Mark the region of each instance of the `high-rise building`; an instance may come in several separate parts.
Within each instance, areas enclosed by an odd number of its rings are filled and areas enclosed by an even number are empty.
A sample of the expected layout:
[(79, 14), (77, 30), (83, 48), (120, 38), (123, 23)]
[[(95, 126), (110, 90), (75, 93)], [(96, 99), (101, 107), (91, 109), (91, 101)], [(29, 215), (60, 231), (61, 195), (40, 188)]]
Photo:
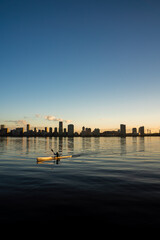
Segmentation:
[(139, 133), (142, 137), (144, 134), (144, 126), (141, 126), (139, 129)]
[(137, 135), (137, 128), (132, 128), (132, 135)]
[(61, 120), (59, 123), (59, 134), (62, 135), (63, 133), (63, 122)]
[(126, 125), (122, 124), (120, 126), (120, 131), (121, 135), (125, 136), (126, 134)]
[(49, 133), (52, 134), (52, 127), (49, 128)]
[(74, 134), (74, 125), (73, 124), (69, 124), (68, 127), (68, 136), (73, 136)]
[(47, 134), (48, 130), (48, 129), (49, 128), (45, 127), (45, 131)]
[(83, 125), (82, 130), (83, 131), (85, 131), (85, 127)]
[(30, 130), (30, 124), (27, 124), (27, 132), (31, 131)]
[(16, 132), (15, 130), (16, 134), (16, 135), (21, 136), (23, 135), (24, 131), (24, 129), (22, 128), (16, 128)]

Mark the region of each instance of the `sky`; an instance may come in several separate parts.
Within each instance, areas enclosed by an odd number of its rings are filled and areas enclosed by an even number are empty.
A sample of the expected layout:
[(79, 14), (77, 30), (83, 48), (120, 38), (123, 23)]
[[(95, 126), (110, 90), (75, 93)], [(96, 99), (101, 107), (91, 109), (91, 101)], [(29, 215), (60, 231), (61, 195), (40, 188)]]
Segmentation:
[(160, 129), (160, 93), (160, 1), (156, 0), (0, 0), (0, 124), (5, 124), (8, 128), (25, 127), (28, 122), (33, 127), (58, 127), (58, 121), (64, 120), (64, 127), (71, 123), (75, 125), (75, 130), (79, 131), (84, 126), (103, 130), (118, 129), (121, 123), (126, 124), (127, 128), (143, 126), (147, 129)]

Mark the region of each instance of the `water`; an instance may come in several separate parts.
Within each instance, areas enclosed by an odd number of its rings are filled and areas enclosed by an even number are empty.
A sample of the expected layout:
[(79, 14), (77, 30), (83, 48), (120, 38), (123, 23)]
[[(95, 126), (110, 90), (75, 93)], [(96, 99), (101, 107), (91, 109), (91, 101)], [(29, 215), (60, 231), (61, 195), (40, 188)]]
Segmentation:
[[(12, 138), (0, 138), (0, 223), (12, 223), (33, 221), (34, 222), (54, 222), (57, 217), (98, 217), (102, 216), (108, 224), (131, 226), (158, 226), (160, 222), (160, 137), (152, 137), (138, 138), (134, 137), (122, 138), (61, 138)], [(37, 156), (51, 156), (51, 148), (66, 155), (73, 155), (73, 158), (65, 159), (58, 161), (47, 161), (37, 165)]]

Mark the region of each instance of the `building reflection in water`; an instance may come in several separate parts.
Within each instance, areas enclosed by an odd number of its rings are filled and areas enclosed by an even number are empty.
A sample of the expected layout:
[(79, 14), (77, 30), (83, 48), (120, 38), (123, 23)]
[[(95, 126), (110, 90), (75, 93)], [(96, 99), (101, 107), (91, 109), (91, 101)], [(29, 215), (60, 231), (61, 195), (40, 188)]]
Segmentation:
[(124, 137), (120, 138), (120, 143), (121, 155), (127, 154), (126, 153), (126, 138), (122, 138)]
[(145, 150), (145, 137), (141, 136), (143, 137), (139, 137), (139, 142), (138, 147), (139, 145), (139, 150), (140, 152), (144, 152)]
[(61, 137), (59, 137), (59, 150), (58, 148), (57, 152), (58, 150), (61, 155), (63, 152), (63, 138)]
[(73, 153), (74, 151), (74, 138), (70, 137), (69, 139), (68, 137), (68, 152)]
[(136, 152), (137, 152), (137, 137), (134, 137), (133, 135), (132, 140), (132, 149), (133, 153)]
[(30, 146), (30, 138), (28, 137), (26, 137), (26, 154), (30, 153), (29, 152)]

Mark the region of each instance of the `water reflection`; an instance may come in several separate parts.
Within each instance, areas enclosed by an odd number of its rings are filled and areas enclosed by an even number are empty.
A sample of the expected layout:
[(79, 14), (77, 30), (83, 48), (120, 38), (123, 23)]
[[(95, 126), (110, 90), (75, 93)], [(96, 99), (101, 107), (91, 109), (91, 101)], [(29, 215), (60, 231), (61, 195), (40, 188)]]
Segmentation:
[(0, 137), (0, 153), (1, 155), (4, 154), (5, 149), (7, 149), (8, 143), (8, 138), (6, 137)]
[(139, 140), (139, 151), (144, 152), (145, 150), (145, 137), (140, 137)]
[(68, 138), (68, 152), (69, 152), (73, 153), (74, 151), (74, 138)]
[(95, 137), (94, 140), (94, 148), (98, 151), (100, 148), (100, 138), (99, 137)]
[(120, 138), (120, 143), (121, 155), (126, 154), (126, 138)]
[(132, 141), (133, 151), (137, 151), (137, 137), (132, 137)]
[(145, 152), (145, 145), (147, 144), (144, 142), (149, 140), (144, 137), (120, 138), (89, 138), (91, 137), (85, 138), (61, 138), (57, 137), (51, 138), (35, 138), (31, 137), (17, 138), (7, 138), (0, 138), (0, 153), (3, 154), (3, 152), (8, 151), (13, 155), (16, 154), (23, 155), (21, 154), (28, 155), (35, 155), (35, 157), (44, 156), (51, 156), (52, 154), (51, 149), (53, 149), (56, 153), (58, 150), (61, 155), (66, 155), (70, 154), (71, 155), (80, 154), (87, 155), (92, 154), (96, 152), (101, 152), (103, 151), (108, 153), (106, 154), (113, 153), (117, 153), (122, 155), (126, 155), (128, 153), (132, 153)]
[(63, 151), (63, 138), (61, 137), (59, 137), (59, 150), (56, 151), (60, 151), (59, 152), (61, 155)]
[(46, 160), (38, 161), (37, 160), (37, 164), (47, 164), (51, 165), (58, 164), (56, 165), (60, 164), (60, 159), (58, 160), (48, 160), (44, 161)]
[(92, 138), (90, 137), (86, 137), (88, 138), (82, 138), (82, 149), (84, 150), (91, 149), (91, 142)]
[(26, 139), (26, 154), (30, 153), (29, 152), (30, 146), (30, 138), (28, 136)]
[(54, 143), (53, 147), (52, 147), (55, 152), (59, 151), (58, 150), (57, 148), (58, 142), (58, 138), (56, 137), (53, 139)]

